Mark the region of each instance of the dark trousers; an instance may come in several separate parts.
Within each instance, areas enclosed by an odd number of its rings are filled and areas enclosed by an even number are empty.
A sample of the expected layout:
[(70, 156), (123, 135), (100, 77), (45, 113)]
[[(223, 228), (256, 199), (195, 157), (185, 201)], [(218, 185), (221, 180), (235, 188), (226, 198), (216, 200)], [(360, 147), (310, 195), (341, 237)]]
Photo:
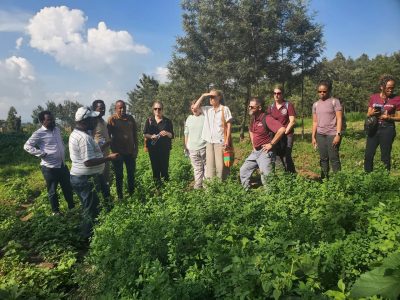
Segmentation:
[(153, 178), (155, 179), (157, 184), (160, 184), (162, 178), (165, 182), (169, 180), (169, 176), (168, 172), (169, 164), (170, 149), (166, 149), (165, 147), (150, 147), (149, 150), (149, 155), (153, 174)]
[(367, 139), (365, 152), (364, 169), (367, 172), (372, 172), (373, 168), (373, 164), (374, 158), (378, 145), (380, 146), (381, 156), (381, 160), (385, 166), (388, 171), (391, 167), (391, 154), (392, 146), (394, 139), (396, 135), (395, 126), (391, 124), (386, 126), (379, 126), (377, 131), (372, 137), (368, 136)]
[(328, 177), (329, 169), (329, 163), (331, 164), (332, 170), (334, 173), (341, 170), (341, 164), (340, 160), (339, 153), (340, 144), (336, 146), (331, 145), (336, 135), (322, 135), (317, 133), (316, 137), (320, 158), (321, 174), (321, 178)]
[(106, 177), (105, 177), (104, 173), (98, 175), (95, 182), (96, 184), (96, 190), (101, 192), (102, 193), (104, 202), (103, 205), (107, 211), (110, 211), (113, 205), (111, 198), (110, 189), (110, 187)]
[(120, 154), (120, 157), (116, 160), (112, 161), (113, 163), (116, 179), (116, 184), (117, 194), (119, 199), (123, 199), (123, 166), (125, 162), (125, 164), (127, 175), (127, 179), (128, 191), (129, 195), (132, 195), (134, 191), (135, 179), (136, 160), (133, 156), (129, 154)]
[(286, 146), (283, 154), (277, 156), (281, 162), (286, 172), (295, 173), (296, 173), (294, 162), (292, 156), (292, 152), (294, 136), (292, 133), (292, 135), (288, 135), (283, 138), (286, 138)]
[(72, 187), (80, 199), (83, 211), (82, 232), (82, 237), (86, 238), (90, 237), (92, 233), (93, 225), (99, 213), (99, 199), (95, 187), (98, 180), (97, 175), (83, 175), (79, 176), (71, 175), (70, 179)]
[(68, 204), (68, 208), (70, 209), (74, 208), (73, 195), (72, 189), (70, 181), (70, 174), (68, 168), (64, 164), (59, 168), (49, 168), (45, 166), (41, 166), (41, 170), (47, 186), (48, 196), (50, 203), (52, 211), (56, 213), (59, 212), (59, 203), (57, 193), (57, 188), (58, 184), (60, 184), (64, 197)]

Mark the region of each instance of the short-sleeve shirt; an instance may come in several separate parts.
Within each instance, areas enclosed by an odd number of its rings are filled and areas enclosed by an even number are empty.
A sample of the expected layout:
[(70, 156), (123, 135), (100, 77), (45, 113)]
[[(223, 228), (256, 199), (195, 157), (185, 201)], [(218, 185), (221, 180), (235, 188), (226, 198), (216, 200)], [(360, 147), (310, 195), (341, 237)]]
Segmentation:
[(213, 106), (202, 106), (201, 108), (203, 113), (205, 117), (205, 120), (202, 133), (202, 139), (209, 143), (222, 144), (224, 143), (224, 130), (222, 118), (222, 109), (223, 107), (225, 122), (229, 122), (232, 120), (232, 116), (230, 110), (227, 106), (220, 105), (216, 111)]
[[(172, 124), (171, 120), (163, 116), (160, 122), (158, 124), (154, 116), (152, 116), (147, 119), (145, 123), (144, 132), (142, 133), (151, 135), (155, 134), (159, 134), (159, 133), (164, 130), (169, 132), (172, 134), (172, 138), (174, 138), (173, 124)], [(151, 140), (147, 140), (146, 145), (150, 152), (152, 148), (153, 148), (157, 147), (166, 150), (170, 150), (172, 147), (172, 143), (170, 138), (166, 136), (160, 136), (160, 137), (157, 142), (153, 145), (151, 144)]]
[[(383, 114), (386, 110), (389, 115), (392, 115), (396, 113), (396, 111), (400, 111), (400, 96), (394, 96), (390, 97), (387, 99), (383, 99), (381, 98), (379, 93), (370, 96), (370, 98), (368, 106), (369, 107), (373, 108), (375, 104), (380, 106)], [(394, 121), (392, 120), (386, 120), (378, 119), (379, 124), (390, 123), (394, 123)]]
[(90, 175), (99, 174), (103, 172), (105, 164), (103, 163), (99, 165), (88, 167), (85, 166), (84, 162), (95, 158), (102, 158), (103, 156), (102, 152), (99, 146), (89, 134), (80, 130), (74, 129), (71, 134), (69, 138), (69, 145), (70, 157), (72, 162), (72, 166), (70, 172), (71, 175), (79, 176), (86, 175)]
[[(268, 108), (268, 112), (272, 117), (278, 121), (286, 128), (289, 123), (289, 117), (292, 116), (296, 117), (296, 114), (294, 106), (291, 102), (285, 101), (284, 101), (281, 106), (282, 107), (278, 108), (276, 103), (275, 102), (270, 106)], [(289, 134), (293, 134), (294, 130), (293, 131), (293, 127), (289, 133)]]
[[(271, 133), (276, 133), (283, 125), (278, 121), (271, 116), (261, 112), (255, 114), (250, 123), (249, 130), (253, 135), (253, 147), (256, 148), (263, 145), (271, 142), (273, 138)], [(268, 127), (264, 129), (263, 118), (265, 118), (265, 122)]]
[(186, 145), (188, 149), (194, 151), (199, 150), (205, 147), (206, 143), (201, 137), (204, 124), (204, 120), (205, 118), (203, 114), (201, 114), (197, 116), (193, 115), (188, 116), (185, 123), (184, 135), (188, 137), (187, 145)]
[(137, 140), (137, 126), (135, 120), (132, 115), (119, 116), (117, 114), (111, 115), (108, 120), (108, 130), (111, 136), (111, 150), (116, 153), (125, 154), (137, 154), (138, 149)]
[(316, 114), (317, 118), (317, 133), (324, 135), (337, 135), (337, 129), (336, 124), (337, 126), (336, 111), (342, 111), (342, 107), (340, 103), (339, 99), (333, 98), (329, 98), (325, 100), (320, 99), (312, 105), (312, 110), (313, 114)]

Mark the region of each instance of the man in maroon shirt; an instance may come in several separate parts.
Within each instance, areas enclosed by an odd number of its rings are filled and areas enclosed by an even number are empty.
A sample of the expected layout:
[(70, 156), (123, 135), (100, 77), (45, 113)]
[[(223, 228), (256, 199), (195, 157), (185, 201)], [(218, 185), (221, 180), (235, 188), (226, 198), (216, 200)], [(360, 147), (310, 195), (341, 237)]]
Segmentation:
[[(251, 119), (249, 129), (251, 141), (253, 146), (253, 150), (240, 169), (240, 177), (242, 185), (247, 189), (249, 188), (250, 177), (255, 169), (259, 168), (261, 173), (261, 179), (264, 186), (266, 184), (265, 177), (273, 171), (276, 155), (274, 147), (283, 136), (285, 132), (285, 127), (278, 121), (269, 115), (265, 114), (262, 109), (263, 102), (260, 98), (254, 97), (250, 99), (249, 112)], [(275, 133), (273, 138), (270, 136)]]

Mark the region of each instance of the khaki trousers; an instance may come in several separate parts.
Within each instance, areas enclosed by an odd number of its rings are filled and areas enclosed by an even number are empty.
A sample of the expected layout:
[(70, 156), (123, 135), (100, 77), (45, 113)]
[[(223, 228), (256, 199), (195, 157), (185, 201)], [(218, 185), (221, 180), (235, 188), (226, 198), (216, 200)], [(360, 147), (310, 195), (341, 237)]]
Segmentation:
[(225, 180), (229, 174), (230, 170), (229, 168), (225, 167), (223, 159), (223, 151), (224, 149), (223, 144), (216, 144), (206, 143), (206, 179), (210, 179), (216, 176), (222, 180)]

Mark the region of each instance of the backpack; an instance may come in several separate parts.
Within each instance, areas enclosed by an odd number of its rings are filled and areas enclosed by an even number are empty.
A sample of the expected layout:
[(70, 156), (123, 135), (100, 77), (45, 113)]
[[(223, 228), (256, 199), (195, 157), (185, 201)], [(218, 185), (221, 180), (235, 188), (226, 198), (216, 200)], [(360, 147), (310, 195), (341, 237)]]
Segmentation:
[[(346, 131), (347, 127), (347, 123), (345, 114), (344, 110), (344, 106), (342, 104), (342, 126), (341, 130), (342, 132)], [(336, 99), (334, 98), (332, 98), (332, 104), (334, 111), (335, 109)], [(315, 104), (315, 108), (317, 108), (318, 102), (318, 100)]]

